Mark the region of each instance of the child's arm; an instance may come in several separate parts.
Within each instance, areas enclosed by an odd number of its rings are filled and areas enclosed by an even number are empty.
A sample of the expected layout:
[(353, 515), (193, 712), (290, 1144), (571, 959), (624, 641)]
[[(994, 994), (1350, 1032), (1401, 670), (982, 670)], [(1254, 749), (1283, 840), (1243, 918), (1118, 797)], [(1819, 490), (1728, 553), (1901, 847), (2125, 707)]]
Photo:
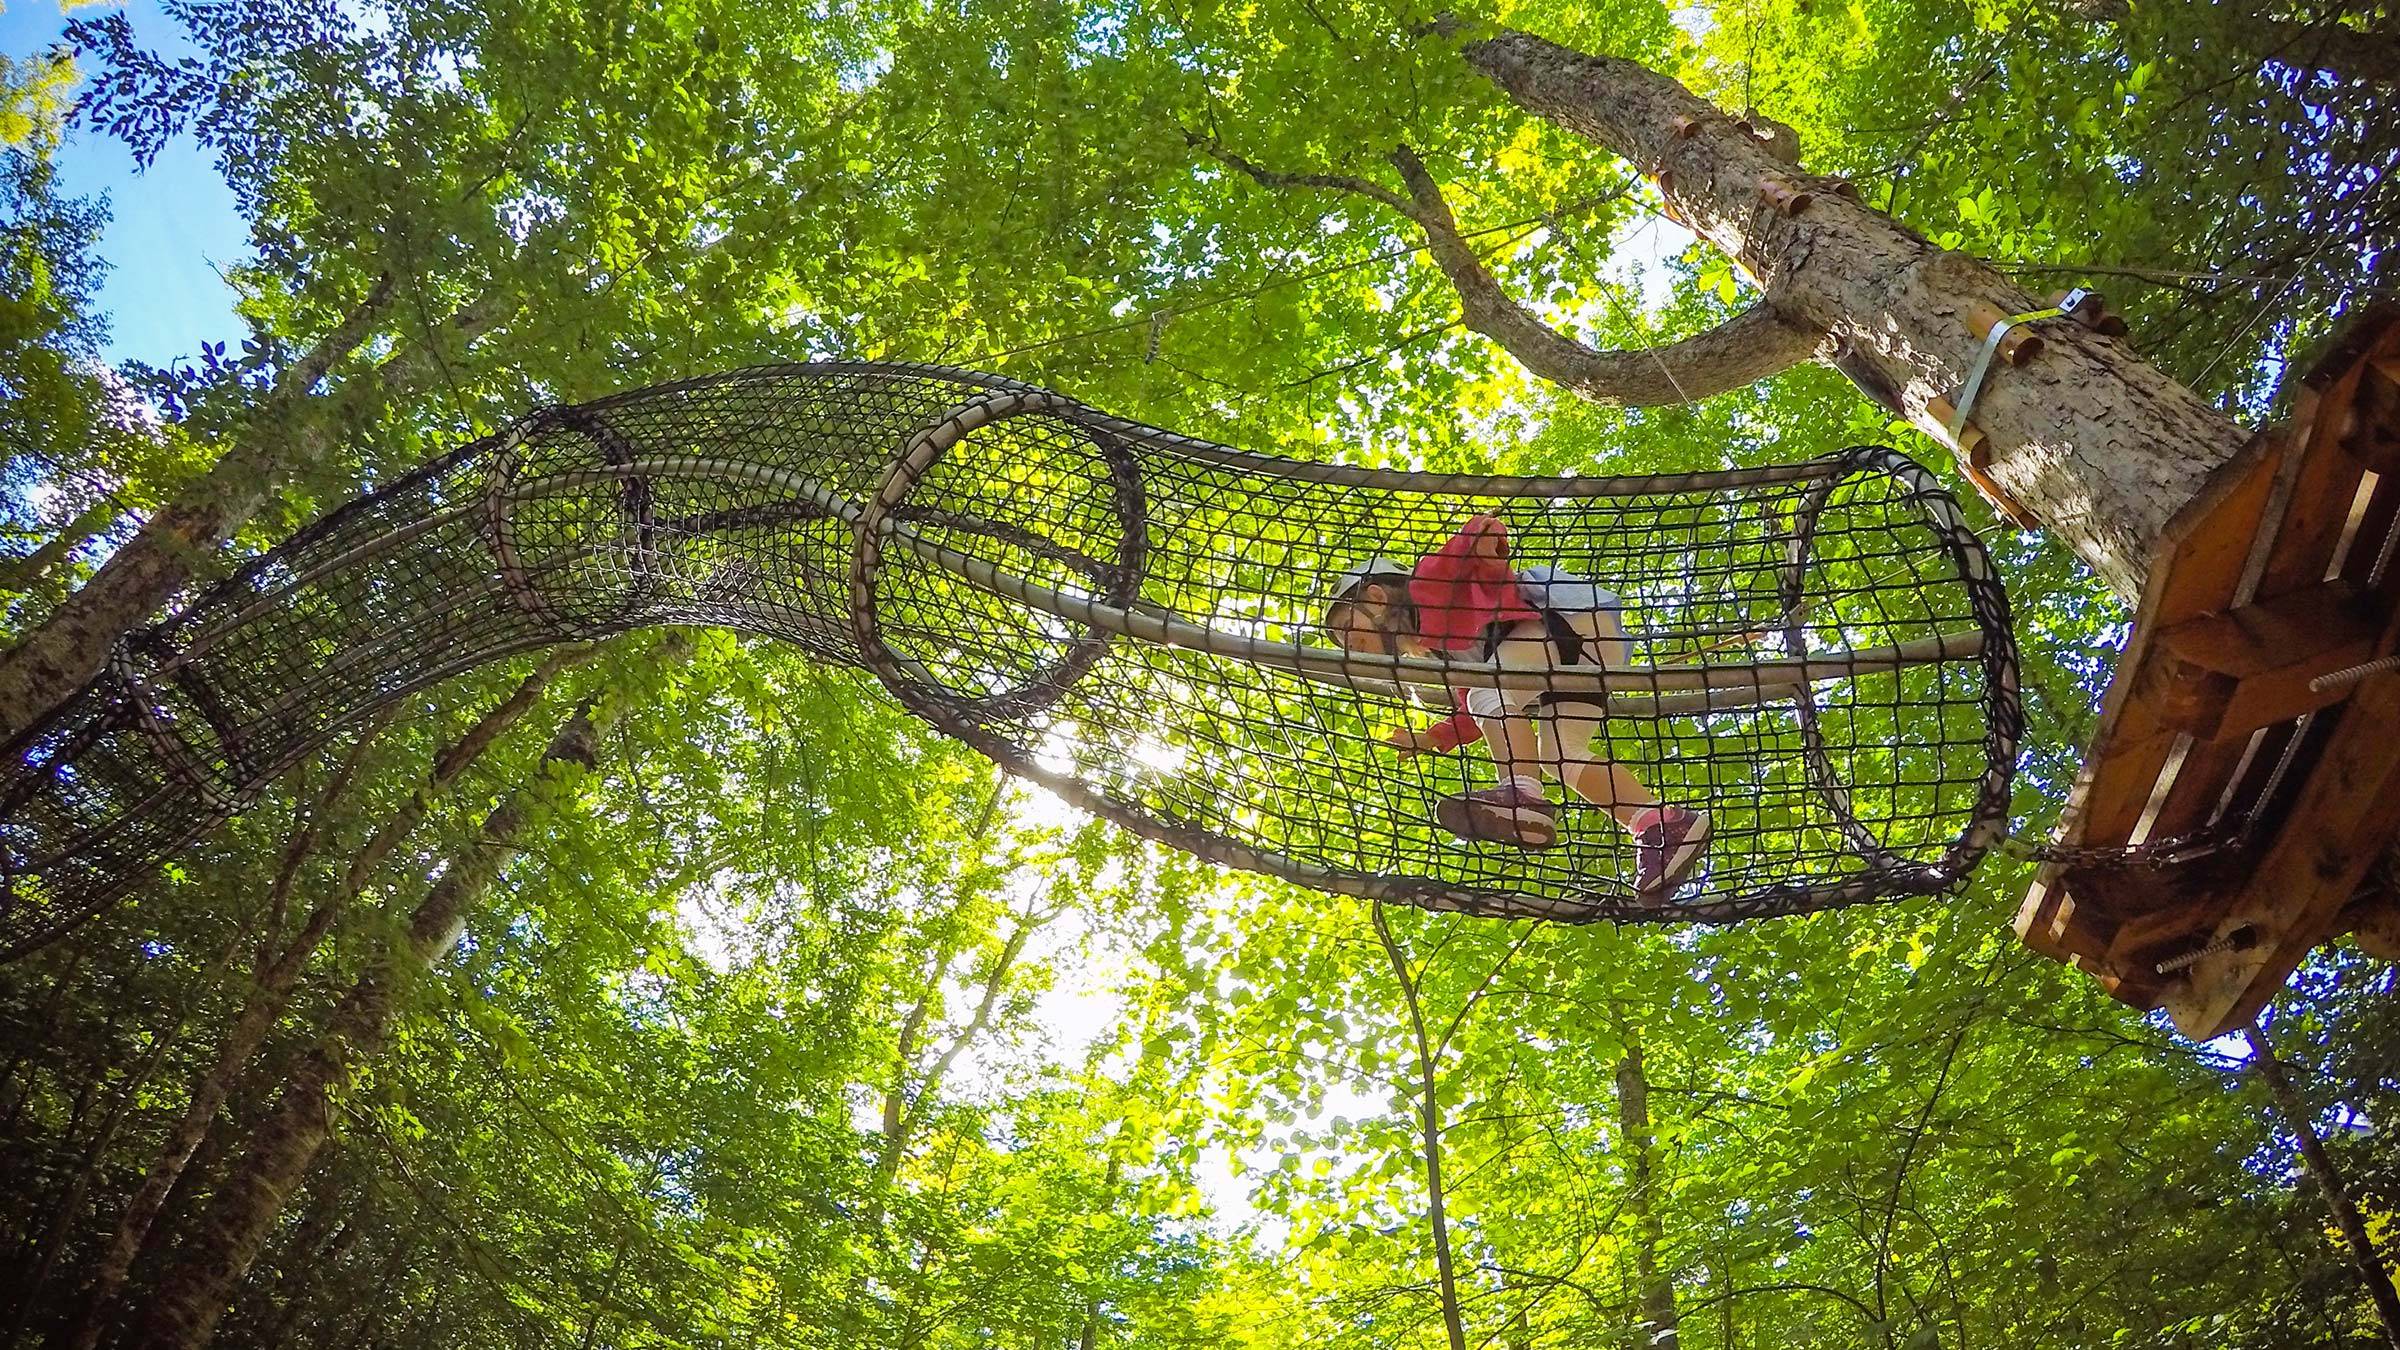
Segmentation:
[(1483, 739), (1483, 731), (1477, 720), (1463, 708), (1448, 718), (1421, 729), (1403, 727), (1387, 735), (1385, 741), (1404, 754), (1446, 751)]

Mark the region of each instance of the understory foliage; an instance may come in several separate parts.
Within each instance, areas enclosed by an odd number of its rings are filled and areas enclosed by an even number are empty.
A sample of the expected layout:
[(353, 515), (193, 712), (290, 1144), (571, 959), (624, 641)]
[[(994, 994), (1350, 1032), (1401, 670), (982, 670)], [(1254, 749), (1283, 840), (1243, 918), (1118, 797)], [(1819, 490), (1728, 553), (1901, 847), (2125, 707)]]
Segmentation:
[[(1959, 897), (1703, 931), (1569, 928), (1418, 914), (1221, 873), (1080, 818), (906, 716), (865, 678), (719, 633), (666, 633), (512, 661), (429, 691), (329, 746), (132, 898), (0, 974), (0, 1343), (390, 1346), (1413, 1346), (2344, 1347), (2385, 1335), (2242, 1048), (2186, 1044), (2009, 933), (2028, 869), (1996, 855)], [(1350, 174), (1397, 190), (1391, 148), (1414, 148), (1502, 284), (1558, 327), (1609, 348), (1697, 333), (1750, 302), (1749, 282), (1667, 220), (1622, 163), (1516, 111), (1460, 62), (1426, 6), (1287, 0), (1199, 7), (1051, 0), (814, 6), (537, 0), (167, 0), (156, 13), (76, 12), (79, 111), (61, 132), (55, 62), (0, 66), (0, 623), (26, 633), (159, 504), (196, 489), (236, 443), (317, 438), (201, 581), (345, 499), (534, 407), (744, 363), (823, 357), (951, 362), (1038, 382), (1157, 425), (1301, 457), (1537, 473), (1754, 465), (1886, 438), (1946, 471), (1947, 457), (1816, 365), (1698, 404), (1628, 412), (1558, 395), (1469, 331), (1413, 225), (1370, 198), (1289, 179)], [(1693, 6), (1611, 0), (1498, 6), (1491, 18), (1672, 72), (1722, 105), (1794, 128), (1807, 161), (1943, 244), (1997, 260), (2029, 286), (2101, 285), (2169, 374), (2254, 415), (2339, 315), (2392, 295), (2400, 20), (2387, 5), (1762, 0)], [(61, 134), (210, 155), (239, 200), (255, 250), (232, 270), (247, 338), (165, 367), (106, 368), (94, 300), (104, 206), (63, 193), (52, 170)], [(2337, 948), (2303, 969), (2266, 1023), (2386, 1256), (2400, 1249), (2400, 1011), (2389, 967)], [(2032, 726), (2015, 809), (2036, 837), (2063, 803), (2125, 616), (2064, 552), (1969, 503), (2013, 588)], [(411, 923), (455, 908), (460, 937), (419, 951)], [(294, 392), (278, 378), (340, 330), (320, 376)], [(161, 1311), (197, 1299), (213, 1329)]]

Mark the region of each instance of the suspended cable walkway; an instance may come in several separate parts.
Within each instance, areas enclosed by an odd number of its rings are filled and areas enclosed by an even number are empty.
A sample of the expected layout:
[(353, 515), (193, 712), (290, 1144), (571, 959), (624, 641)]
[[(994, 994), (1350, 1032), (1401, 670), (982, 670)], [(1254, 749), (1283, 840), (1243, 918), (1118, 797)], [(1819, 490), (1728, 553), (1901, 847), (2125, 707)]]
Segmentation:
[[(1724, 922), (1951, 890), (2003, 832), (2021, 724), (2007, 597), (1948, 493), (1896, 451), (1866, 446), (1802, 464), (1681, 475), (1535, 478), (1389, 471), (1248, 453), (1105, 415), (1056, 394), (992, 376), (934, 367), (825, 362), (744, 370), (542, 411), (337, 510), (122, 646), (106, 673), (13, 747), (0, 788), (0, 952), (30, 951), (140, 883), (160, 861), (251, 801), (293, 763), (410, 694), (504, 657), (657, 625), (713, 625), (792, 644), (816, 660), (867, 670), (915, 714), (1071, 803), (1201, 858), (1327, 890), (1501, 918)], [(1601, 588), (1628, 640), (1536, 669), (1467, 652), (1380, 656), (1335, 644), (1320, 625), (1337, 577), (1370, 557), (1415, 561), (1481, 514), (1506, 522), (1513, 567), (1546, 567)], [(1708, 812), (1715, 829), (1698, 867), (1669, 894), (1633, 886), (1635, 839), (1605, 808), (1556, 786), (1557, 842), (1542, 849), (1454, 836), (1436, 823), (1436, 802), (1495, 781), (1488, 746), (1402, 757), (1385, 737), (1448, 717), (1477, 690), (1496, 690), (1670, 804)]]

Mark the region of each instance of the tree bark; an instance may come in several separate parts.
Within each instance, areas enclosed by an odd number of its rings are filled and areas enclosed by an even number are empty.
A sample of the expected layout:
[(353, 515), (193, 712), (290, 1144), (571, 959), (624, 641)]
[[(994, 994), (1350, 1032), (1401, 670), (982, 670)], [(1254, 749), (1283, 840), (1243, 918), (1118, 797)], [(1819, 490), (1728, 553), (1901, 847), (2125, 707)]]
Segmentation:
[(62, 530), (24, 557), (0, 564), (0, 592), (26, 594), (39, 585), (71, 554), (114, 522), (120, 513), (116, 502), (104, 497), (85, 508)]
[(2312, 1113), (2291, 1082), (2263, 1029), (2254, 1021), (2244, 1029), (2252, 1053), (2251, 1069), (2262, 1081), (2298, 1142), (2306, 1168), (2320, 1191), (2380, 1319), (2386, 1341), (2400, 1350), (2400, 1297), (2339, 1171), (2318, 1134)]
[(211, 1067), (194, 1083), (187, 1104), (119, 1218), (79, 1315), (49, 1342), (58, 1350), (92, 1350), (105, 1330), (108, 1306), (115, 1300), (182, 1171), (215, 1120), (233, 1086), (280, 1017), (309, 959), (378, 866), (494, 741), (528, 711), (560, 669), (589, 653), (586, 647), (554, 652), (505, 699), (437, 754), (427, 782), (351, 857), (341, 886), (313, 908), (299, 931), (270, 962), (263, 951), (241, 1008)]
[(353, 1065), (373, 1058), (384, 1046), (402, 989), (456, 943), (471, 911), (520, 849), (525, 826), (548, 789), (552, 766), (569, 766), (568, 781), (594, 766), (615, 706), (586, 699), (553, 737), (530, 782), (493, 809), (474, 842), (454, 856), (410, 916), (400, 937), (384, 949), (332, 1012), (322, 1035), (289, 1074), (280, 1097), (217, 1192), (182, 1262), (162, 1279), (142, 1328), (142, 1345), (190, 1350), (208, 1343), (233, 1288), (263, 1248), (280, 1210), (333, 1130), (333, 1094)]
[(1623, 1027), (1624, 1049), (1615, 1070), (1620, 1130), (1630, 1154), (1630, 1204), (1636, 1227), (1635, 1257), (1640, 1318), (1635, 1344), (1655, 1350), (1674, 1350), (1679, 1344), (1679, 1319), (1672, 1277), (1662, 1271), (1660, 1256), (1664, 1243), (1663, 1225), (1658, 1212), (1654, 1187), (1655, 1138), (1647, 1100), (1648, 1087), (1639, 1030), (1628, 1024)]
[(196, 561), (209, 555), (256, 512), (288, 469), (313, 456), (327, 438), (322, 429), (300, 429), (296, 424), (328, 371), (362, 345), (390, 305), (395, 279), (386, 273), (335, 327), (278, 376), (251, 428), (209, 472), (156, 512), (87, 582), (0, 659), (0, 741), (25, 729), (97, 674), (118, 638), (147, 619), (190, 579)]
[[(17, 1345), (32, 1305), (44, 1283), (94, 1177), (102, 1166), (116, 1136), (159, 1067), (167, 1050), (180, 1039), (192, 1009), (188, 998), (154, 1029), (150, 1049), (119, 1095), (57, 1217), (37, 1268), (21, 1289), (18, 1317), (1, 1342)], [(276, 907), (317, 835), (315, 821), (322, 818), (333, 800), (346, 788), (375, 730), (363, 734), (310, 808), (295, 807), (295, 823), (275, 879)], [(236, 962), (256, 920), (255, 916), (243, 922), (211, 964), (193, 980), (194, 987), (205, 988), (216, 983)], [(159, 1188), (151, 1213), (165, 1200), (172, 1178)], [(92, 1305), (85, 1302), (81, 1316), (69, 1319), (69, 1325), (87, 1315)]]
[[(1610, 149), (1655, 181), (1671, 213), (1746, 269), (1792, 323), (1830, 332), (1899, 396), (1909, 417), (1946, 439), (1926, 405), (1959, 392), (1983, 343), (1967, 317), (1973, 305), (2013, 314), (2039, 308), (2032, 297), (1971, 257), (1940, 249), (1891, 218), (1813, 183), (1763, 142), (1670, 78), (1619, 58), (1582, 54), (1522, 32), (1505, 32), (1464, 46), (1464, 58), (1524, 109)], [(2138, 598), (2164, 526), (2248, 437), (2231, 419), (2139, 358), (2128, 345), (2065, 321), (2044, 324), (2045, 349), (2023, 367), (2001, 369), (1988, 379), (1971, 417), (1990, 440), (1990, 475), (2123, 597)], [(1790, 216), (1761, 197), (1768, 183), (1814, 191), (1812, 204)]]

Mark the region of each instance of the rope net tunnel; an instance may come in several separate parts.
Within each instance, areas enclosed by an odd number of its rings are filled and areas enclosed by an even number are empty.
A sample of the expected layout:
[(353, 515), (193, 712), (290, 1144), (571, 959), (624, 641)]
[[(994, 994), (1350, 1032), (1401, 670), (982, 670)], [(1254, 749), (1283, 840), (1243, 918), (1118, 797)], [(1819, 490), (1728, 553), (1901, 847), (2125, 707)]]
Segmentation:
[[(93, 912), (315, 748), (411, 692), (508, 655), (660, 624), (721, 625), (869, 671), (927, 721), (1076, 804), (1202, 858), (1337, 891), (1498, 917), (1722, 922), (1951, 889), (2003, 830), (2020, 721), (2006, 597), (1951, 497), (1897, 452), (1867, 446), (1800, 465), (1633, 479), (1430, 475), (1301, 462), (1230, 449), (1104, 415), (1057, 395), (990, 376), (923, 366), (820, 364), (745, 370), (543, 411), (335, 511), (122, 647), (108, 670), (12, 749), (0, 795), (7, 889), (0, 944), (21, 952)], [(1342, 578), (1381, 558), (1405, 571), (1482, 516), (1496, 517), (1541, 618), (1503, 643), (1404, 655), (1334, 642), (1321, 622)], [(1446, 830), (1442, 800), (1495, 784), (1503, 758), (1517, 775), (1546, 779), (1557, 836), (1540, 849)], [(1713, 835), (1674, 888), (1637, 889), (1628, 792), (1707, 814)], [(1385, 737), (1447, 720), (1468, 704), (1486, 715), (1452, 722), (1492, 732), (1450, 752), (1401, 755)]]

